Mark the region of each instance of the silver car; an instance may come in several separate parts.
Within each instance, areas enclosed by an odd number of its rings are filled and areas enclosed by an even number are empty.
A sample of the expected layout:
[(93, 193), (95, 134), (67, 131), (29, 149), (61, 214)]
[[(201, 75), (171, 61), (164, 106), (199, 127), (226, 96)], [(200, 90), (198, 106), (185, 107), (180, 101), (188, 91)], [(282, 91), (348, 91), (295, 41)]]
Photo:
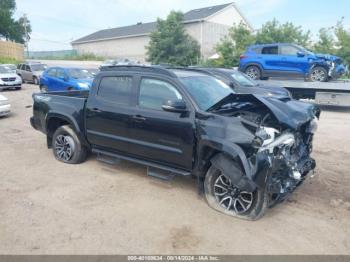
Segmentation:
[(36, 85), (39, 85), (40, 83), (40, 78), (44, 71), (46, 70), (47, 66), (47, 65), (40, 63), (22, 63), (24, 64), (19, 64), (17, 67), (17, 73), (22, 79), (23, 83), (28, 82), (30, 82)]
[(5, 89), (14, 89), (18, 90), (21, 89), (22, 81), (20, 77), (21, 76), (19, 76), (6, 66), (0, 65), (0, 91), (1, 91)]

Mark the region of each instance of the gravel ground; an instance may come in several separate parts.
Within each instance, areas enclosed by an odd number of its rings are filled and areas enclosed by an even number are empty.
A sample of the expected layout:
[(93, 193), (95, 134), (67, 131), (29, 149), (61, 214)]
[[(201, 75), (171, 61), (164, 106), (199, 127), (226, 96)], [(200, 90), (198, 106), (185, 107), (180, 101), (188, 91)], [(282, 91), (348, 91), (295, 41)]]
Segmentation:
[(254, 222), (241, 221), (221, 214), (209, 208), (202, 197), (197, 194), (195, 180), (179, 177), (170, 182), (163, 182), (146, 176), (146, 171), (144, 167), (126, 162), (116, 166), (111, 166), (98, 162), (94, 156), (90, 157), (86, 163), (74, 166), (62, 164), (54, 159), (51, 150), (47, 149), (45, 136), (31, 128), (28, 118), (32, 115), (31, 94), (39, 88), (32, 85), (25, 85), (22, 91), (6, 91), (2, 93), (11, 100), (13, 114), (0, 120), (0, 254), (160, 254), (164, 253), (177, 254), (350, 254), (350, 137), (350, 111), (326, 108), (323, 112), (314, 147), (314, 156), (319, 164), (314, 177), (310, 179), (285, 203), (273, 209), (261, 220)]

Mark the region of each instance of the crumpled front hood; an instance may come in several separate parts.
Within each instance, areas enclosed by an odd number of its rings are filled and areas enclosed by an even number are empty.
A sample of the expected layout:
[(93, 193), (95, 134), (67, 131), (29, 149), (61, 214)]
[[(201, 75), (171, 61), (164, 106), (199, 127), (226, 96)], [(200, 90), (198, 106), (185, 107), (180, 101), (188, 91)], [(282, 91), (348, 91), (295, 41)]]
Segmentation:
[(327, 54), (317, 53), (315, 54), (314, 54), (316, 58), (321, 59), (332, 61), (334, 61), (342, 58), (333, 55)]
[(286, 126), (295, 130), (299, 129), (300, 126), (313, 119), (317, 116), (318, 118), (320, 111), (318, 107), (312, 104), (299, 101), (291, 99), (280, 99), (272, 97), (266, 97), (255, 95), (256, 98), (267, 107), (269, 108), (271, 112), (281, 124)]
[(247, 103), (258, 104), (260, 103), (265, 106), (281, 125), (282, 127), (295, 130), (299, 130), (300, 126), (312, 120), (316, 117), (319, 117), (320, 111), (318, 107), (312, 104), (299, 101), (284, 97), (280, 97), (268, 96), (253, 94), (249, 95), (235, 94), (232, 93), (220, 101), (208, 110), (210, 112), (216, 111), (225, 105), (228, 105), (232, 103)]

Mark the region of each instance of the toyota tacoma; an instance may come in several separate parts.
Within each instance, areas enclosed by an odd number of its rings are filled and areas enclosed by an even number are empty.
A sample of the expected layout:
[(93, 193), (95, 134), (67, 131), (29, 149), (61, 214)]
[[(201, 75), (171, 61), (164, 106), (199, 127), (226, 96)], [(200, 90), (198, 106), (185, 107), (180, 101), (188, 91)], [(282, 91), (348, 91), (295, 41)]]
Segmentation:
[(234, 93), (230, 87), (220, 80), (204, 73), (183, 69), (170, 69), (141, 66), (113, 66), (102, 68), (100, 73), (95, 78), (90, 91), (77, 91), (33, 94), (33, 116), (30, 120), (33, 127), (46, 135), (48, 148), (52, 148), (55, 159), (68, 164), (76, 164), (84, 161), (89, 152), (96, 153), (100, 159), (133, 161), (147, 166), (150, 174), (167, 174), (191, 176), (197, 179), (199, 186), (211, 207), (225, 214), (250, 220), (257, 220), (271, 207), (287, 198), (305, 179), (315, 168), (315, 160), (311, 158), (313, 136), (316, 130), (320, 111), (315, 105), (293, 100), (288, 97), (281, 97)]

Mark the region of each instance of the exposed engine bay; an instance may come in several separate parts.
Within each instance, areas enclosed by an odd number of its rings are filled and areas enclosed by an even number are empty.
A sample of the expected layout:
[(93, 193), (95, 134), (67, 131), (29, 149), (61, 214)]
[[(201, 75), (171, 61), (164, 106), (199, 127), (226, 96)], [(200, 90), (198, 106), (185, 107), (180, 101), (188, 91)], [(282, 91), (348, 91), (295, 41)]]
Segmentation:
[[(216, 113), (229, 117), (234, 117), (240, 119), (242, 125), (252, 133), (254, 137), (250, 144), (241, 144), (251, 168), (254, 172), (252, 180), (261, 185), (265, 185), (267, 191), (270, 196), (270, 206), (282, 201), (302, 183), (307, 175), (316, 167), (316, 162), (311, 157), (313, 136), (317, 129), (317, 124), (320, 113), (319, 109), (311, 105), (308, 118), (303, 117), (301, 121), (293, 122), (288, 119), (298, 118), (298, 112), (295, 106), (297, 102), (293, 101), (293, 106), (296, 111), (283, 112), (279, 112), (277, 107), (278, 103), (288, 104), (288, 102), (279, 100), (275, 98), (268, 100), (265, 98), (261, 98), (262, 100), (244, 97), (237, 97), (228, 103), (224, 103), (216, 109)], [(299, 105), (305, 107), (305, 103)]]

